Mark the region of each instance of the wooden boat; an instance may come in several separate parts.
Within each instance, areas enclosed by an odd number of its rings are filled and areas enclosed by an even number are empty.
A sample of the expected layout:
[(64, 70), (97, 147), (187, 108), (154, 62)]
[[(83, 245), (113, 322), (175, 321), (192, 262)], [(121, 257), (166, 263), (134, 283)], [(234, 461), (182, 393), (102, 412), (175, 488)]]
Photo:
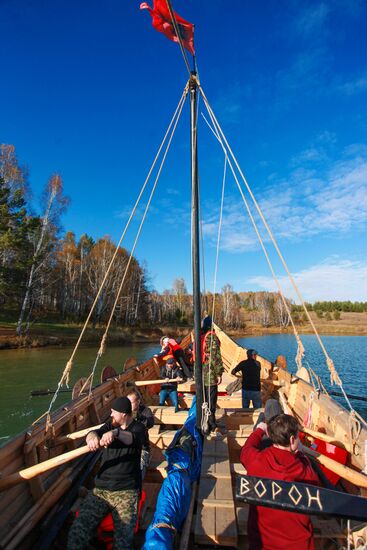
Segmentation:
[[(117, 396), (123, 395), (134, 385), (140, 389), (146, 403), (151, 406), (155, 416), (155, 427), (150, 431), (153, 459), (144, 481), (144, 487), (147, 497), (141, 511), (137, 540), (140, 546), (153, 515), (158, 492), (165, 477), (167, 464), (163, 452), (170, 444), (176, 431), (185, 422), (187, 411), (174, 412), (172, 407), (158, 407), (159, 385), (150, 383), (158, 378), (160, 364), (152, 357), (141, 365), (133, 365), (134, 360), (128, 360), (126, 369), (92, 389), (91, 393), (83, 393), (51, 415), (51, 422), (46, 432), (46, 419), (41, 420), (0, 449), (1, 478), (0, 531), (2, 548), (59, 548), (64, 543), (71, 512), (79, 496), (79, 487), (88, 480), (95, 464), (95, 453), (88, 453), (27, 480), (31, 467), (45, 469), (45, 461), (59, 460), (66, 453), (76, 453), (85, 446), (84, 437), (90, 427), (101, 423), (109, 417), (111, 401)], [(216, 331), (220, 339), (225, 372), (219, 391), (217, 416), (218, 430), (204, 441), (201, 475), (197, 482), (190, 512), (180, 534), (179, 548), (186, 548), (194, 544), (241, 547), (246, 543), (246, 523), (248, 504), (240, 502), (234, 495), (236, 477), (245, 473), (239, 459), (240, 449), (251, 432), (259, 411), (242, 410), (240, 391), (228, 395), (226, 388), (233, 378), (229, 373), (234, 366), (246, 356), (246, 350), (237, 344), (217, 327)], [(308, 417), (305, 433), (338, 446), (349, 452), (345, 466), (329, 460), (327, 465), (341, 476), (341, 487), (352, 495), (367, 495), (367, 476), (362, 473), (366, 466), (366, 448), (367, 430), (356, 422), (356, 418), (340, 406), (324, 391), (317, 392), (312, 384), (293, 375), (263, 358), (259, 358), (262, 368), (262, 393), (264, 402), (271, 396), (279, 396), (301, 423)], [(315, 535), (320, 548), (330, 540), (346, 541), (346, 524), (332, 517), (314, 517)], [(186, 382), (180, 386), (182, 407), (190, 407), (195, 389), (194, 384)], [(351, 547), (366, 538), (366, 527), (359, 523), (350, 528)], [(190, 335), (183, 340), (183, 346), (188, 346), (192, 340)]]
[[(217, 326), (225, 371), (219, 393), (217, 415), (218, 429), (203, 440), (200, 475), (194, 483), (187, 517), (175, 532), (175, 545), (182, 550), (194, 546), (246, 547), (248, 501), (275, 507), (284, 505), (275, 498), (282, 492), (288, 499), (286, 506), (294, 510), (309, 510), (314, 516), (315, 532), (318, 548), (337, 546), (335, 539), (345, 546), (357, 548), (367, 543), (367, 499), (367, 469), (366, 424), (353, 410), (349, 412), (336, 403), (306, 369), (300, 369), (296, 376), (286, 370), (284, 363), (273, 364), (260, 356), (263, 405), (270, 397), (279, 399), (283, 409), (298, 419), (309, 442), (320, 449), (322, 443), (342, 452), (345, 464), (334, 460), (305, 445), (305, 451), (337, 477), (339, 491), (311, 494), (309, 488), (294, 484), (288, 489), (277, 484), (271, 488), (273, 500), (264, 501), (270, 493), (264, 480), (249, 481), (239, 459), (240, 451), (260, 412), (242, 409), (240, 391), (230, 392), (228, 385), (235, 380), (229, 373), (246, 355), (246, 349), (238, 345)], [(167, 475), (166, 451), (189, 413), (183, 410), (176, 414), (171, 407), (158, 407), (159, 377), (159, 361), (152, 357), (138, 366), (134, 360), (127, 361), (123, 372), (117, 373), (111, 369), (104, 371), (100, 385), (90, 388), (85, 380), (79, 381), (74, 388), (72, 401), (38, 421), (0, 449), (0, 533), (1, 547), (8, 550), (19, 548), (64, 548), (69, 525), (83, 492), (81, 488), (90, 484), (99, 454), (88, 451), (83, 439), (91, 427), (101, 424), (109, 417), (112, 399), (127, 393), (134, 385), (140, 389), (145, 402), (154, 411), (155, 425), (149, 432), (153, 458), (144, 481), (145, 500), (140, 513), (139, 530), (136, 535), (136, 547), (142, 547), (145, 534), (155, 513), (157, 496)], [(194, 322), (196, 357), (200, 356), (199, 332), (200, 322), (200, 287), (198, 283), (198, 216), (196, 150), (196, 115), (195, 92), (200, 85), (196, 77), (191, 76), (184, 93), (190, 91), (191, 103), (193, 183), (194, 241)], [(196, 391), (199, 398), (201, 379), (198, 375), (195, 383), (181, 384), (181, 407), (190, 408)], [(229, 151), (228, 143), (216, 126), (217, 137)], [(184, 348), (191, 344), (190, 334), (181, 342)], [(172, 528), (166, 523), (153, 528)], [(341, 520), (337, 518), (352, 518), (354, 522)]]

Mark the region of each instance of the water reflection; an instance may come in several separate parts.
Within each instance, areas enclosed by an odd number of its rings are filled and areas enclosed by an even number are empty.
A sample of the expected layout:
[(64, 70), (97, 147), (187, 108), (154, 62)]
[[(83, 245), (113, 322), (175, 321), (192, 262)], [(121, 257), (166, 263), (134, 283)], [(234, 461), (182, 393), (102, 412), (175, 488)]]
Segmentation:
[[(53, 395), (30, 397), (31, 390), (48, 389), (55, 389), (72, 351), (72, 348), (41, 348), (26, 350), (1, 350), (0, 358), (0, 444), (4, 444), (7, 438), (12, 436), (26, 428), (47, 410)], [(153, 344), (140, 344), (138, 345), (120, 346), (107, 349), (106, 353), (100, 360), (96, 370), (94, 384), (99, 383), (102, 370), (108, 364), (112, 365), (119, 373), (128, 357), (135, 357), (140, 363), (150, 356), (160, 347)], [(86, 347), (79, 350), (76, 355), (70, 377), (71, 389), (77, 380), (90, 374), (96, 355), (96, 348)], [(61, 393), (55, 404), (55, 409), (70, 400), (71, 393)]]

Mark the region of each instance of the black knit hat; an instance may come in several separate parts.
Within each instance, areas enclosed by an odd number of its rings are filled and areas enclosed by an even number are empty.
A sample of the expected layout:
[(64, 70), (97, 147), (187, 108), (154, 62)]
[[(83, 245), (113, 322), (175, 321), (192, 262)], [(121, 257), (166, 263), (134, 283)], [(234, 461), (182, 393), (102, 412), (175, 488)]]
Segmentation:
[(202, 321), (201, 325), (204, 330), (210, 330), (212, 327), (212, 317), (208, 315)]
[(132, 408), (131, 401), (127, 398), (129, 397), (119, 397), (115, 399), (114, 399), (111, 404), (111, 409), (112, 409), (118, 412), (127, 414), (131, 414), (132, 410)]

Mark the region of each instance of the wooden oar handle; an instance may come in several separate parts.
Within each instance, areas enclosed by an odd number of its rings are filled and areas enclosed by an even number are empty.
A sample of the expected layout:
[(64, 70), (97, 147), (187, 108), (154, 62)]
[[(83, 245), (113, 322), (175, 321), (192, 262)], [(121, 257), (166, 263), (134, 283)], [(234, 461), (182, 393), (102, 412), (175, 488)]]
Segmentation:
[[(319, 453), (303, 445), (301, 449), (303, 453), (314, 458), (317, 462), (321, 464), (344, 479), (349, 481), (359, 487), (366, 489), (367, 487), (367, 476), (332, 459)], [(283, 409), (286, 413), (294, 416), (293, 412), (282, 391), (278, 391)], [(330, 436), (305, 428), (301, 427), (304, 432), (324, 440)], [(336, 443), (334, 439), (334, 444)]]
[(301, 450), (303, 453), (313, 458), (318, 462), (344, 479), (349, 481), (359, 487), (367, 489), (367, 476), (344, 465), (339, 463), (332, 459), (328, 457), (321, 454), (314, 450), (302, 445)]
[(99, 429), (103, 426), (103, 424), (99, 424), (79, 431), (68, 434), (64, 436), (59, 436), (61, 437), (57, 438), (55, 443), (56, 445), (60, 445), (69, 442), (70, 440), (74, 440), (79, 439), (87, 435), (89, 432), (98, 430)]
[(167, 382), (163, 379), (157, 379), (155, 380), (146, 380), (136, 381), (134, 382), (135, 386), (144, 386), (157, 384), (161, 384), (177, 382), (178, 383), (183, 382), (183, 380), (171, 379)]
[(334, 437), (305, 427), (302, 427), (301, 430), (303, 432), (314, 438), (316, 438), (325, 442), (330, 443), (340, 448), (344, 448), (343, 444)]
[(0, 491), (8, 489), (18, 484), (33, 478), (37, 476), (83, 455), (90, 452), (90, 448), (86, 445), (45, 461), (10, 475), (0, 480)]

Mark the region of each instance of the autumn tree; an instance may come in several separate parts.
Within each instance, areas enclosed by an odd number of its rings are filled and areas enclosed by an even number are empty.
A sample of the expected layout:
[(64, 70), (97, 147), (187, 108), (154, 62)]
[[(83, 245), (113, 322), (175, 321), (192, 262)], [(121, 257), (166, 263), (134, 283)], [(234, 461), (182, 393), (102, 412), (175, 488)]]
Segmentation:
[(33, 254), (30, 263), (29, 272), (25, 288), (25, 292), (19, 317), (16, 331), (19, 336), (24, 330), (23, 324), (28, 309), (28, 320), (34, 304), (35, 292), (37, 289), (37, 283), (45, 283), (45, 274), (42, 270), (47, 264), (46, 259), (53, 251), (59, 218), (66, 207), (68, 203), (68, 199), (63, 194), (63, 186), (61, 176), (57, 174), (51, 176), (45, 187), (44, 194), (44, 213), (42, 217), (40, 226), (34, 230), (31, 240), (33, 247)]
[(184, 278), (178, 278), (173, 281), (172, 287), (173, 293), (176, 298), (175, 309), (176, 307), (176, 317), (181, 321), (187, 318), (185, 308), (185, 299), (187, 295), (187, 290)]
[(5, 184), (8, 188), (11, 196), (16, 193), (24, 199), (28, 192), (29, 192), (27, 179), (28, 175), (27, 170), (23, 167), (20, 166), (16, 153), (14, 145), (8, 144), (0, 144), (0, 176), (4, 181)]
[(9, 293), (13, 293), (20, 282), (22, 277), (24, 267), (21, 262), (22, 250), (22, 246), (24, 239), (27, 225), (26, 218), (25, 202), (22, 196), (21, 192), (17, 191), (12, 194), (4, 179), (0, 176), (0, 294), (9, 297)]

